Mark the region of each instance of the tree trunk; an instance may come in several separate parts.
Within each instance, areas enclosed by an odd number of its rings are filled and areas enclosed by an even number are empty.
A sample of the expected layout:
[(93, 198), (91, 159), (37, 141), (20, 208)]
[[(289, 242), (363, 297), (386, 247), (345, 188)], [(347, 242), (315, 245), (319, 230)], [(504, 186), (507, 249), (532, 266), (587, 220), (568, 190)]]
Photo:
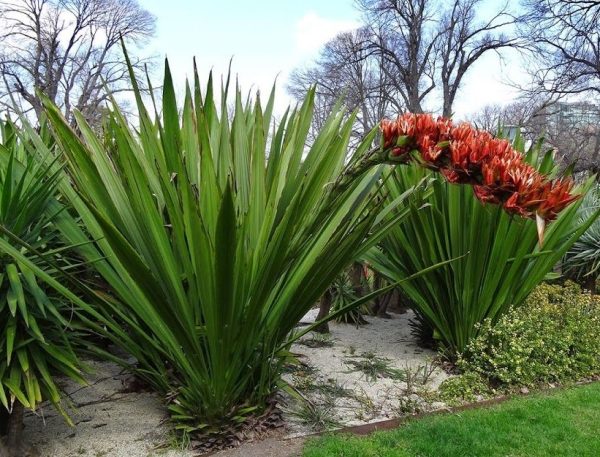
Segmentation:
[(394, 295), (395, 290), (393, 290), (388, 292), (381, 296), (378, 308), (375, 314), (379, 317), (387, 319), (391, 319), (392, 316), (387, 312), (388, 307), (390, 304)]
[[(358, 299), (365, 295), (365, 290), (364, 285), (363, 278), (365, 278), (365, 272), (363, 264), (359, 262), (354, 262), (351, 268), (350, 273), (350, 278), (352, 285), (354, 295)], [(364, 325), (368, 323), (368, 322), (363, 316), (360, 309), (356, 309), (356, 325)]]
[(452, 102), (449, 98), (449, 94), (444, 96), (443, 107), (442, 116), (448, 118), (452, 117)]
[(350, 274), (350, 278), (352, 285), (353, 291), (356, 298), (360, 298), (364, 295), (363, 280), (364, 274), (363, 265), (358, 262), (354, 262), (351, 268)]
[(10, 455), (4, 444), (4, 436), (6, 435), (8, 427), (9, 415), (8, 411), (4, 407), (0, 405), (0, 457), (10, 457)]
[[(382, 295), (378, 296), (375, 300), (371, 308), (372, 314), (382, 318), (390, 319), (392, 317), (387, 311), (390, 304), (396, 295), (396, 289), (391, 289), (393, 290), (387, 292)], [(376, 290), (380, 289), (385, 286), (385, 281), (383, 276), (378, 273), (375, 273), (374, 288)]]
[(398, 288), (393, 289), (393, 295), (388, 308), (389, 311), (399, 314), (405, 314), (411, 305), (405, 294)]
[(7, 410), (2, 406), (0, 406), (0, 437), (4, 436), (7, 434), (9, 418), (10, 416)]
[[(380, 295), (375, 298), (371, 307), (371, 313), (376, 316), (378, 312), (382, 305), (383, 301), (383, 297)], [(380, 290), (383, 286), (383, 278), (378, 272), (374, 272), (374, 291)]]
[(600, 131), (596, 132), (596, 136), (593, 153), (591, 159), (591, 163), (590, 168), (592, 173), (596, 174), (596, 181), (600, 180), (600, 174), (598, 173), (600, 170), (600, 165), (599, 161), (600, 155)]
[[(319, 312), (316, 319), (317, 322), (322, 319), (326, 317), (329, 313), (332, 305), (333, 296), (330, 290), (331, 289), (327, 289), (321, 298)], [(314, 331), (325, 334), (330, 332), (329, 328), (328, 323), (324, 323), (317, 327), (316, 327)]]
[(595, 275), (588, 275), (586, 278), (584, 288), (588, 290), (592, 296), (596, 294), (596, 279), (597, 279)]
[(13, 406), (12, 412), (9, 417), (8, 424), (6, 442), (6, 446), (11, 456), (21, 456), (22, 454), (21, 450), (22, 448), (23, 421), (24, 411), (23, 405), (17, 401)]
[(11, 457), (3, 442), (2, 438), (0, 436), (0, 457)]

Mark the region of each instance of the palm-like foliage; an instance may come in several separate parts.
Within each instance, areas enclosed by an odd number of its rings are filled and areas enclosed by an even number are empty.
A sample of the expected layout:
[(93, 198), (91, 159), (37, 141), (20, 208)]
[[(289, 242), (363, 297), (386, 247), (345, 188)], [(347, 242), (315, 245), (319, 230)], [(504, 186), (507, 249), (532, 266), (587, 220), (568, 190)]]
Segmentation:
[[(600, 267), (600, 220), (596, 220), (589, 227), (573, 245), (566, 254), (563, 260), (563, 269), (568, 273), (573, 275), (580, 280), (586, 277), (593, 283), (598, 276), (598, 271)], [(600, 188), (597, 184), (585, 197), (580, 208), (575, 225), (583, 224), (590, 216), (600, 208)]]
[[(552, 222), (546, 230), (543, 245), (539, 245), (534, 221), (510, 216), (497, 206), (481, 204), (474, 196), (471, 189), (434, 179), (432, 193), (412, 198), (410, 214), (385, 237), (378, 248), (371, 250), (366, 257), (373, 267), (394, 281), (400, 280), (430, 265), (454, 258), (458, 260), (401, 285), (406, 294), (412, 299), (421, 320), (433, 330), (434, 336), (451, 352), (461, 352), (467, 343), (477, 332), (476, 324), (487, 318), (495, 320), (511, 306), (521, 304), (533, 288), (542, 280), (597, 216), (599, 212), (589, 213), (576, 227), (572, 224), (581, 201), (575, 203), (562, 212), (556, 221)], [(386, 185), (391, 198), (427, 176), (427, 172), (417, 167), (396, 167)], [(541, 143), (537, 143), (528, 151), (527, 158), (530, 163), (536, 163), (542, 172), (552, 174), (554, 167), (551, 154), (540, 155)], [(577, 190), (585, 193), (592, 182), (588, 182)], [(522, 141), (517, 137), (515, 147), (523, 151)]]
[[(70, 339), (71, 325), (69, 321), (70, 308), (64, 300), (47, 291), (44, 283), (39, 281), (31, 268), (0, 250), (0, 355), (0, 404), (9, 411), (17, 403), (33, 411), (41, 401), (48, 400), (70, 421), (61, 407), (59, 390), (53, 379), (54, 374), (61, 373), (83, 383), (78, 360), (71, 347)], [(2, 141), (0, 145), (0, 221), (3, 231), (7, 230), (22, 239), (35, 249), (60, 259), (63, 254), (54, 224), (57, 214), (55, 195), (60, 170), (51, 172), (55, 164), (46, 162), (39, 162), (26, 153), (23, 141), (19, 139), (13, 125), (8, 122), (2, 124)], [(12, 241), (3, 235), (3, 244)], [(49, 275), (55, 273), (42, 266)]]
[[(334, 184), (344, 166), (353, 119), (338, 111), (331, 116), (310, 148), (307, 143), (315, 93), (311, 93), (297, 110), (288, 111), (271, 131), (272, 93), (264, 109), (259, 99), (243, 101), (239, 90), (235, 91), (233, 116), (228, 115), (228, 81), (221, 90), (219, 110), (214, 102), (212, 81), (203, 95), (196, 76), (194, 89), (187, 88), (182, 109), (178, 109), (168, 65), (164, 83), (162, 115), (152, 119), (136, 89), (140, 126), (137, 132), (129, 126), (115, 104), (106, 125), (108, 142), (97, 138), (80, 114), (75, 113), (80, 134), (74, 133), (57, 108), (46, 102), (47, 113), (59, 144), (66, 156), (76, 192), (67, 185), (61, 187), (97, 244), (81, 248), (82, 254), (96, 265), (124, 307), (105, 297), (104, 305), (128, 324), (130, 330), (112, 337), (134, 353), (140, 364), (139, 373), (160, 390), (169, 395), (171, 415), (183, 432), (211, 431), (259, 412), (278, 384), (281, 365), (294, 326), (356, 254), (370, 246), (389, 225), (395, 223), (402, 213), (385, 220), (372, 209), (372, 187), (377, 183), (381, 168), (375, 168), (341, 187)], [(70, 221), (61, 227), (73, 244), (83, 242), (82, 235)], [(375, 131), (357, 149), (358, 156), (372, 143)]]
[[(332, 297), (331, 311), (334, 312), (347, 308), (350, 304), (354, 302), (359, 298), (356, 293), (349, 274), (348, 272), (342, 272), (334, 281), (330, 288), (330, 292)], [(368, 309), (365, 303), (363, 306), (351, 309), (337, 317), (335, 321), (359, 325), (367, 323), (366, 322), (362, 314), (368, 313)]]

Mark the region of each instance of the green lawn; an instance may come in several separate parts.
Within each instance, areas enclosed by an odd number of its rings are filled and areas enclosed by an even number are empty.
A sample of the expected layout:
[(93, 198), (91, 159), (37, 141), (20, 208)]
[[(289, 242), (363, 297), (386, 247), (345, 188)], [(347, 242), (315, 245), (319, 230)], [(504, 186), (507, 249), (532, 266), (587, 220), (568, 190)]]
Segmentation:
[(542, 456), (566, 456), (571, 457), (600, 456), (600, 382), (548, 394), (539, 394), (524, 398), (517, 398), (489, 408), (476, 409), (453, 414), (444, 414), (411, 421), (395, 430), (376, 433), (367, 437), (336, 435), (310, 440), (304, 450), (304, 457), (340, 456), (349, 457), (385, 457), (504, 456), (521, 457)]

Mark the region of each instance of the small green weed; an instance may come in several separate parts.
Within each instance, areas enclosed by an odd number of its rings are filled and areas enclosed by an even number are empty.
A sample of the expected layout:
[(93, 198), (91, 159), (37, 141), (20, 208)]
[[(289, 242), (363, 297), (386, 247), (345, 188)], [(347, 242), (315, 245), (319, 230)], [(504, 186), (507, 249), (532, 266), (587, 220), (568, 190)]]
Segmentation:
[(298, 420), (302, 424), (307, 426), (316, 431), (324, 431), (339, 427), (341, 424), (338, 419), (336, 419), (333, 411), (334, 405), (328, 404), (317, 404), (306, 400), (300, 402), (296, 408), (290, 410), (290, 414)]
[(366, 352), (354, 358), (349, 358), (345, 360), (345, 363), (353, 369), (347, 372), (359, 371), (363, 373), (368, 381), (374, 381), (379, 378), (383, 377), (401, 381), (406, 380), (406, 374), (404, 370), (397, 369), (392, 366), (390, 359), (377, 356), (374, 352)]
[(318, 333), (313, 332), (310, 338), (305, 338), (301, 339), (296, 343), (310, 348), (334, 347), (334, 344), (331, 339), (330, 335)]

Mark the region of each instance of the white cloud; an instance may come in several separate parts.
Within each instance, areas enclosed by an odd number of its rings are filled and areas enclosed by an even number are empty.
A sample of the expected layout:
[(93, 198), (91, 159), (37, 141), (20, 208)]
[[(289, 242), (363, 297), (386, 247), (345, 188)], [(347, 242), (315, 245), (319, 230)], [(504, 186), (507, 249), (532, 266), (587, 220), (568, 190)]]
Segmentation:
[(316, 53), (325, 43), (333, 38), (339, 33), (357, 28), (359, 26), (358, 22), (351, 20), (339, 20), (322, 17), (313, 11), (308, 11), (296, 24), (296, 31), (295, 40), (296, 50), (303, 54), (307, 54)]

